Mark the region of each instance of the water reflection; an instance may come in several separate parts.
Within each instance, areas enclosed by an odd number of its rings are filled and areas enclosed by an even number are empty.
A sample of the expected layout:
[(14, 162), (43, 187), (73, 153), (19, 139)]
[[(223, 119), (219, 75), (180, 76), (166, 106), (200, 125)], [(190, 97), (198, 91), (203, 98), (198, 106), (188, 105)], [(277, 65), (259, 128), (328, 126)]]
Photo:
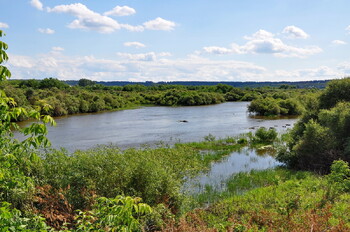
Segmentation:
[(240, 172), (248, 172), (252, 170), (262, 170), (275, 167), (282, 164), (275, 160), (273, 151), (269, 149), (265, 150), (260, 149), (258, 153), (255, 149), (250, 149), (246, 147), (241, 150), (242, 151), (233, 152), (228, 156), (223, 159), (219, 162), (212, 163), (209, 171), (189, 180), (184, 184), (183, 191), (193, 193), (199, 193), (203, 192), (208, 185), (212, 187), (212, 189), (220, 191), (224, 190), (226, 187), (226, 182), (231, 176)]

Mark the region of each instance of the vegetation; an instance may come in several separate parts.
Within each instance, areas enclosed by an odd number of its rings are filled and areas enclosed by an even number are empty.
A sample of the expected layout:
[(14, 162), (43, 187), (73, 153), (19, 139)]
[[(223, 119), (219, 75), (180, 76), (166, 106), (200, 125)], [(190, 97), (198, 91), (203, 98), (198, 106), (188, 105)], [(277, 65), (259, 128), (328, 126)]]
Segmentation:
[[(83, 79), (77, 87), (72, 87), (54, 78), (48, 78), (42, 81), (33, 80), (7, 82), (12, 73), (2, 64), (8, 60), (6, 51), (8, 45), (0, 40), (0, 83), (4, 90), (0, 90), (0, 231), (214, 231), (350, 231), (350, 169), (348, 163), (337, 159), (349, 160), (349, 114), (349, 103), (346, 94), (350, 79), (333, 81), (320, 96), (312, 91), (296, 90), (285, 85), (279, 89), (264, 88), (244, 90), (225, 85), (193, 87), (161, 85), (148, 87), (137, 85), (118, 87), (105, 87)], [(227, 181), (227, 190), (220, 192), (209, 189), (200, 195), (188, 196), (179, 191), (186, 179), (208, 170), (212, 162), (221, 160), (225, 156), (246, 146), (261, 148), (283, 145), (283, 140), (274, 129), (259, 128), (256, 132), (234, 138), (217, 139), (210, 134), (201, 142), (178, 144), (171, 147), (165, 145), (155, 148), (129, 149), (122, 151), (112, 146), (101, 146), (88, 150), (69, 153), (63, 149), (55, 150), (48, 149), (49, 143), (45, 136), (47, 132), (46, 124), (54, 125), (54, 120), (46, 114), (59, 115), (81, 112), (91, 112), (143, 104), (178, 105), (214, 104), (226, 100), (264, 100), (272, 97), (281, 111), (294, 112), (299, 107), (297, 101), (303, 98), (305, 111), (300, 121), (287, 137), (287, 146), (279, 152), (279, 159), (294, 168), (331, 172), (326, 177), (310, 173), (279, 168), (260, 172), (240, 173)], [(37, 122), (22, 130), (13, 122), (26, 118), (34, 118)], [(22, 142), (13, 138), (13, 128), (27, 136)], [(205, 206), (210, 197), (210, 205)]]
[(281, 161), (286, 163), (289, 167), (299, 169), (316, 171), (323, 173), (329, 173), (331, 164), (335, 160), (341, 159), (349, 162), (350, 160), (350, 100), (348, 94), (350, 90), (350, 78), (343, 78), (345, 79), (331, 81), (325, 90), (321, 95), (306, 102), (306, 111), (291, 132), (289, 140), (286, 147), (280, 151), (278, 158)]
[[(187, 106), (217, 104), (227, 101), (253, 101), (249, 107), (250, 112), (262, 115), (297, 115), (303, 113), (304, 107), (301, 103), (302, 97), (317, 90), (295, 89), (284, 85), (279, 88), (266, 87), (262, 87), (254, 89), (242, 89), (223, 84), (219, 84), (215, 86), (192, 86), (170, 85), (157, 85), (145, 86), (140, 84), (120, 86), (106, 86), (99, 84), (87, 79), (80, 79), (76, 86), (70, 86), (64, 82), (53, 78), (46, 78), (42, 80), (18, 80), (4, 81), (0, 83), (0, 89), (4, 90), (7, 96), (12, 97), (20, 107), (26, 108), (28, 110), (35, 109), (39, 110), (41, 114), (47, 114), (53, 116), (60, 116), (81, 113), (97, 112), (101, 111), (123, 109), (143, 105), (182, 106)], [(52, 106), (50, 109), (43, 109), (46, 104)], [(25, 117), (21, 117), (17, 120), (23, 120)]]
[[(216, 197), (219, 201), (205, 208), (198, 208), (187, 213), (180, 218), (177, 224), (168, 223), (164, 230), (169, 231), (350, 231), (350, 197), (349, 190), (343, 187), (349, 182), (349, 165), (342, 161), (336, 161), (332, 167), (332, 173), (326, 177), (322, 177), (306, 172), (295, 172), (284, 169), (269, 170), (249, 173), (243, 173), (234, 177), (228, 181), (228, 188), (226, 192), (216, 193)], [(215, 194), (212, 191), (205, 194)]]

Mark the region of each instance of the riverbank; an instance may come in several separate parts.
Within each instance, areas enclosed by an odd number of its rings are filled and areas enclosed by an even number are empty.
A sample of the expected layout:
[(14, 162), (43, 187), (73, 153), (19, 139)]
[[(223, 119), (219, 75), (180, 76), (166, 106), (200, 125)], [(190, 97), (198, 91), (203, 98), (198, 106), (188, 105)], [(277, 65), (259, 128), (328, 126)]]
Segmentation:
[[(225, 157), (230, 157), (247, 148), (261, 151), (261, 157), (266, 152), (273, 156), (275, 146), (284, 142), (283, 137), (277, 134), (275, 129), (259, 128), (257, 131), (235, 137), (217, 138), (212, 135), (206, 136), (204, 142), (178, 143), (173, 146), (163, 145), (156, 148), (130, 148), (122, 151), (114, 146), (101, 146), (86, 150), (70, 153), (64, 150), (47, 150), (40, 153), (40, 159), (35, 161), (35, 165), (30, 166), (31, 178), (36, 189), (30, 188), (23, 192), (23, 196), (10, 195), (9, 202), (26, 212), (24, 220), (30, 222), (22, 225), (34, 231), (34, 228), (75, 231), (99, 230), (105, 228), (112, 228), (116, 225), (135, 231), (220, 231), (233, 230), (244, 231), (273, 230), (279, 227), (289, 230), (294, 224), (300, 228), (316, 228), (345, 229), (349, 228), (348, 218), (350, 195), (342, 190), (332, 191), (339, 185), (328, 182), (327, 178), (304, 172), (295, 172), (284, 169), (272, 169), (265, 171), (256, 171), (232, 175), (224, 180), (226, 185), (225, 189), (216, 189), (206, 184), (202, 192), (193, 193), (181, 190), (188, 180), (210, 172), (213, 164), (225, 162)], [(131, 219), (120, 215), (121, 211), (130, 214)], [(315, 218), (315, 224), (304, 224), (311, 218)], [(42, 216), (33, 218), (29, 212)], [(19, 222), (24, 217), (19, 217), (14, 221)], [(248, 158), (253, 163), (259, 160)], [(5, 211), (10, 209), (3, 205)]]
[[(243, 89), (223, 84), (219, 84), (214, 86), (202, 86), (162, 85), (142, 86), (144, 85), (110, 86), (97, 85), (92, 82), (86, 86), (71, 86), (57, 79), (51, 78), (47, 78), (42, 80), (21, 80), (5, 81), (0, 83), (0, 89), (4, 90), (7, 96), (12, 97), (19, 107), (24, 107), (28, 109), (37, 109), (43, 114), (54, 116), (59, 116), (72, 115), (82, 113), (92, 113), (122, 109), (126, 109), (144, 105), (171, 106), (190, 106), (211, 105), (226, 102), (254, 101), (253, 107), (249, 110), (259, 114), (268, 115), (290, 115), (302, 113), (303, 109), (302, 98), (320, 91), (313, 89), (296, 89), (287, 85), (283, 85), (279, 87), (271, 87), (249, 88)], [(24, 120), (27, 119), (23, 116), (16, 120)]]
[[(205, 185), (201, 192), (178, 191), (188, 180), (211, 171), (211, 164), (226, 162), (225, 157), (248, 148), (261, 151), (260, 156), (274, 155), (273, 146), (283, 143), (283, 139), (273, 130), (260, 129), (257, 133), (219, 139), (208, 135), (203, 142), (181, 143), (171, 147), (163, 145), (157, 148), (129, 149), (122, 151), (112, 146), (103, 146), (85, 151), (78, 151), (73, 154), (57, 150), (44, 154), (40, 181), (45, 187), (39, 191), (37, 196), (62, 194), (67, 207), (62, 209), (56, 208), (50, 209), (44, 204), (53, 204), (48, 199), (42, 201), (40, 212), (44, 215), (50, 214), (55, 216), (46, 219), (49, 225), (57, 225), (56, 229), (61, 228), (60, 217), (67, 221), (70, 228), (88, 225), (96, 229), (101, 227), (83, 218), (77, 219), (73, 209), (93, 208), (92, 215), (98, 221), (112, 214), (109, 210), (105, 216), (98, 215), (100, 204), (97, 198), (106, 197), (112, 199), (119, 195), (136, 196), (152, 207), (153, 211), (137, 218), (142, 228), (147, 231), (252, 231), (277, 230), (281, 228), (290, 231), (305, 231), (304, 229), (347, 231), (350, 227), (350, 197), (349, 193), (336, 187), (338, 182), (333, 183), (329, 177), (320, 176), (308, 172), (294, 171), (279, 167), (260, 171), (246, 169), (225, 179), (225, 188), (217, 189), (209, 184)], [(252, 163), (257, 162), (253, 158)]]
[[(338, 188), (345, 183), (340, 178), (338, 183), (331, 178), (340, 174), (339, 170), (327, 176), (319, 176), (309, 172), (295, 171), (279, 168), (262, 171), (254, 171), (233, 176), (228, 182), (228, 190), (221, 192), (216, 192), (208, 188), (204, 194), (193, 196), (192, 202), (196, 202), (191, 207), (196, 209), (191, 210), (180, 217), (177, 223), (169, 221), (162, 230), (166, 231), (345, 231), (350, 231), (350, 193), (345, 188)], [(208, 199), (214, 203), (207, 204)], [(333, 167), (339, 166), (339, 162)], [(347, 172), (350, 170), (348, 165)]]

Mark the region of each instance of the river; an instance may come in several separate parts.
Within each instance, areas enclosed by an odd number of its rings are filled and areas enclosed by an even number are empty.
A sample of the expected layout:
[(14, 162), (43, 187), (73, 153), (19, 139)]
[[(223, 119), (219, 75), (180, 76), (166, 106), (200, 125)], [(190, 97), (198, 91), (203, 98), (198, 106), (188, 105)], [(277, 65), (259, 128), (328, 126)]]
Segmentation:
[[(219, 137), (234, 136), (251, 131), (259, 127), (274, 127), (277, 131), (281, 132), (289, 128), (296, 122), (296, 118), (279, 118), (275, 120), (252, 117), (247, 113), (247, 106), (250, 102), (229, 102), (221, 104), (205, 106), (185, 107), (144, 107), (135, 109), (91, 114), (82, 114), (55, 118), (57, 125), (56, 127), (49, 127), (48, 137), (54, 148), (64, 147), (69, 151), (73, 151), (79, 149), (87, 149), (95, 146), (99, 144), (115, 144), (121, 148), (138, 147), (145, 144), (154, 145), (160, 142), (164, 142), (170, 144), (177, 142), (182, 142), (199, 141), (209, 134)], [(31, 122), (23, 122), (19, 124), (23, 126)]]

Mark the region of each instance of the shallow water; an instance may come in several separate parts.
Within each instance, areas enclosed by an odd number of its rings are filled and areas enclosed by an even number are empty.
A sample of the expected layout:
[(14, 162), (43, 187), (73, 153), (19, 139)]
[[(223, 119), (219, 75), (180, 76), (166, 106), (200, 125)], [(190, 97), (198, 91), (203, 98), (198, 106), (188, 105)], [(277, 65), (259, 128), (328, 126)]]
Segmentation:
[(231, 176), (240, 172), (248, 172), (252, 170), (262, 170), (275, 167), (281, 164), (269, 153), (263, 152), (259, 152), (259, 153), (255, 150), (244, 147), (241, 151), (233, 152), (218, 162), (212, 163), (210, 168), (208, 172), (203, 173), (198, 176), (194, 178), (189, 180), (184, 184), (183, 191), (193, 193), (199, 193), (204, 191), (207, 185), (215, 190), (220, 191), (224, 190), (226, 187), (226, 182)]
[[(263, 126), (268, 128), (273, 126), (279, 132), (284, 131), (295, 123), (296, 118), (279, 118), (273, 120), (248, 116), (247, 109), (248, 102), (230, 102), (216, 105), (188, 107), (144, 107), (135, 109), (111, 112), (106, 112), (94, 114), (84, 114), (55, 118), (57, 125), (56, 127), (49, 127), (48, 137), (54, 148), (64, 147), (69, 151), (73, 151), (77, 149), (87, 149), (95, 146), (99, 144), (108, 144), (112, 143), (122, 148), (135, 147), (145, 144), (153, 145), (161, 141), (167, 143), (199, 141), (209, 134), (219, 137), (234, 136), (251, 131)], [(23, 122), (19, 125), (24, 125), (31, 122)]]

